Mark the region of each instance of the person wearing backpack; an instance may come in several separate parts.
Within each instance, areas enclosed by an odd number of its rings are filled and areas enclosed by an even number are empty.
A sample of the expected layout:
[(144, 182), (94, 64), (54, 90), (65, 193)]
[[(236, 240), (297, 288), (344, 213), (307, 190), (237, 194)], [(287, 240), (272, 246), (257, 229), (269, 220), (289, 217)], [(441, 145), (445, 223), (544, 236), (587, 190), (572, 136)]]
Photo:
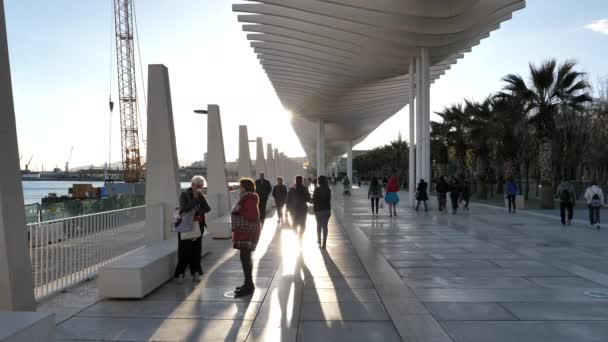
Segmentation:
[[(561, 182), (558, 186), (557, 191), (557, 196), (560, 201), (560, 213), (561, 221), (562, 225), (570, 225), (573, 217), (573, 208), (575, 201), (575, 186), (564, 177)], [(566, 211), (567, 213), (567, 219), (566, 216)]]
[(590, 226), (592, 227), (596, 224), (598, 231), (600, 228), (600, 209), (604, 203), (604, 195), (602, 189), (598, 186), (597, 186), (596, 182), (592, 182), (592, 185), (586, 189), (585, 194), (585, 198), (587, 202), (589, 209)]

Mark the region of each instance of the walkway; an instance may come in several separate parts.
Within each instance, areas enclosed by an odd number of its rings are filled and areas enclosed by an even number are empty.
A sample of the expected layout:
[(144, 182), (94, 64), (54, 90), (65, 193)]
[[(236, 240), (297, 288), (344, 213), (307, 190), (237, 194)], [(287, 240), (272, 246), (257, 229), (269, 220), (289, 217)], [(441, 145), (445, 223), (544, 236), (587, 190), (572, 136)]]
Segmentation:
[[(86, 285), (77, 290), (85, 294), (84, 299), (75, 292), (61, 295), (41, 305), (41, 310), (53, 309), (61, 313), (58, 335), (60, 340), (181, 341), (245, 340), (250, 341), (379, 341), (471, 342), (482, 341), (603, 341), (608, 334), (608, 299), (596, 298), (584, 294), (589, 290), (608, 290), (608, 232), (576, 227), (563, 228), (553, 220), (524, 215), (510, 215), (502, 211), (474, 205), (471, 212), (453, 215), (434, 212), (420, 213), (401, 207), (397, 218), (389, 218), (385, 208), (380, 218), (371, 218), (365, 197), (367, 190), (354, 188), (352, 197), (344, 198), (336, 192), (327, 251), (317, 248), (314, 217), (309, 216), (308, 228), (301, 242), (288, 225), (277, 226), (275, 216), (267, 220), (260, 245), (255, 254), (255, 280), (257, 288), (254, 298), (235, 300), (222, 296), (242, 281), (240, 262), (229, 241), (208, 240), (203, 247), (211, 252), (203, 259), (205, 276), (201, 283), (178, 285), (171, 281), (141, 301), (97, 301), (94, 286)], [(89, 300), (85, 309), (76, 309), (76, 302)]]

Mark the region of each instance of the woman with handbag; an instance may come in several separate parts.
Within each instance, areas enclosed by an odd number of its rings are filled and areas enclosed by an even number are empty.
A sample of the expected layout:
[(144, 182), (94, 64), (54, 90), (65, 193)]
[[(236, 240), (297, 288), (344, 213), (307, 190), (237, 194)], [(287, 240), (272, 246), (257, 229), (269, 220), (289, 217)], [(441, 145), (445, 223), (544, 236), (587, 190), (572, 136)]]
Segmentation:
[(252, 179), (246, 178), (240, 179), (240, 196), (239, 200), (232, 209), (231, 218), (233, 248), (240, 250), (240, 257), (245, 279), (244, 284), (235, 289), (235, 297), (242, 297), (252, 295), (255, 289), (252, 276), (253, 265), (252, 258), (252, 252), (255, 250), (261, 234), (260, 214), (258, 206), (259, 202), (259, 198), (255, 191), (255, 183)]
[(182, 192), (179, 199), (179, 214), (181, 221), (188, 220), (188, 222), (180, 222), (180, 226), (191, 225), (191, 230), (182, 229), (178, 233), (178, 263), (175, 270), (174, 276), (180, 284), (184, 282), (186, 266), (188, 267), (195, 282), (199, 282), (203, 272), (201, 264), (202, 240), (202, 236), (205, 226), (205, 214), (211, 210), (202, 190), (206, 185), (206, 181), (204, 177), (196, 175), (192, 178), (191, 187)]

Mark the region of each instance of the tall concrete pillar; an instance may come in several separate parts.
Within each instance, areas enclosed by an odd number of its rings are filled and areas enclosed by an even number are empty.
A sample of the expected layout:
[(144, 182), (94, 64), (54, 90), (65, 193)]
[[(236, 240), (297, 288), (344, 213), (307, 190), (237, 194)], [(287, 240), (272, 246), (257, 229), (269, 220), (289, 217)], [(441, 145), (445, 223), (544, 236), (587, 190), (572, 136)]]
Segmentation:
[(223, 216), (230, 213), (231, 207), (228, 190), (228, 185), (225, 165), (226, 165), (225, 153), (219, 105), (208, 105), (208, 147), (207, 178), (208, 182), (207, 197), (212, 210), (209, 214), (210, 218)]
[(352, 141), (348, 141), (347, 154), (347, 176), (351, 183), (353, 182), (353, 170), (352, 166), (353, 162), (353, 148)]
[(317, 141), (317, 177), (321, 176), (326, 174), (325, 166), (326, 168), (325, 161), (325, 126), (323, 120), (318, 120)]
[(248, 134), (247, 130), (247, 126), (243, 125), (239, 125), (239, 152), (238, 173), (240, 178), (248, 178), (252, 177), (251, 166), (251, 159), (250, 154)]
[(422, 131), (422, 137), (421, 135), (423, 152), (421, 163), (422, 161), (422, 173), (429, 186), (429, 193), (431, 186), (431, 170), (430, 147), (430, 56), (428, 48), (422, 48), (421, 54), (422, 80), (422, 124), (421, 123)]
[(264, 156), (264, 148), (263, 141), (261, 137), (257, 137), (256, 142), (256, 169), (255, 176), (256, 180), (258, 178), (260, 173), (264, 173), (267, 179), (266, 164)]
[(409, 169), (408, 176), (410, 204), (411, 206), (415, 206), (416, 173), (415, 139), (416, 135), (415, 130), (415, 96), (416, 92), (415, 85), (415, 59), (413, 56), (410, 61), (408, 82), (409, 88), (409, 160)]
[(0, 311), (36, 311), (35, 303), (31, 262), (29, 254), (23, 195), (20, 170), (18, 145), (11, 79), (3, 1), (0, 0), (0, 123), (0, 144), (2, 151), (2, 161), (0, 165)]
[(272, 185), (276, 184), (276, 176), (274, 162), (272, 144), (267, 144), (266, 161), (266, 166), (267, 174), (266, 176)]
[(279, 153), (277, 148), (276, 147), (273, 151), (273, 161), (275, 173), (275, 178), (280, 176), (284, 178), (283, 174), (280, 168), (280, 158)]
[(283, 152), (280, 152), (279, 155), (281, 172), (284, 179), (285, 184), (288, 186), (291, 184), (292, 180), (290, 177), (287, 167), (286, 160), (285, 156)]
[(416, 132), (415, 136), (416, 146), (416, 174), (415, 183), (417, 184), (424, 176), (422, 172), (422, 164), (421, 160), (423, 154), (422, 149), (422, 138), (421, 140), (422, 128), (421, 124), (422, 118), (422, 76), (422, 66), (420, 57), (416, 57), (416, 70), (415, 74), (416, 84), (416, 111), (415, 120)]
[[(146, 232), (148, 241), (158, 241), (172, 237), (176, 234), (171, 232), (171, 225), (173, 218), (173, 212), (178, 202), (180, 188), (178, 158), (177, 154), (169, 77), (167, 68), (160, 64), (148, 65), (147, 151), (146, 156), (147, 165), (146, 176), (146, 204), (152, 207), (146, 211)], [(154, 207), (159, 206), (163, 209), (161, 218)]]

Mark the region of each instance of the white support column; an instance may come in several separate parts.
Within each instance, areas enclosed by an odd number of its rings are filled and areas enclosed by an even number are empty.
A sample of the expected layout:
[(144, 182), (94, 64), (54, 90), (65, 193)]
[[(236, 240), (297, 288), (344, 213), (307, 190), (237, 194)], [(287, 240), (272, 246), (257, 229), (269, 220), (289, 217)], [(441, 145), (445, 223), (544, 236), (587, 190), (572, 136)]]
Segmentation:
[(429, 186), (429, 194), (432, 181), (431, 176), (430, 147), (430, 56), (428, 48), (422, 48), (421, 54), (422, 68), (422, 124), (421, 123), (422, 131), (422, 137), (421, 135), (423, 149), (423, 153), (421, 161), (422, 163), (422, 173)]
[(279, 153), (277, 148), (275, 148), (273, 152), (273, 161), (275, 173), (275, 178), (280, 176), (283, 177), (283, 175), (280, 169), (280, 160)]
[(347, 176), (351, 183), (352, 184), (354, 180), (353, 179), (353, 171), (352, 167), (353, 161), (353, 150), (352, 141), (348, 141), (347, 154)]
[(325, 174), (325, 128), (323, 120), (318, 120), (317, 141), (317, 177)]
[(421, 115), (422, 115), (422, 71), (421, 58), (416, 56), (416, 70), (415, 74), (416, 86), (416, 102), (415, 125), (416, 135), (415, 133), (416, 151), (415, 157), (416, 161), (415, 166), (416, 169), (415, 184), (418, 184), (421, 178), (424, 178), (422, 171), (422, 142), (421, 138), (422, 128), (421, 123), (422, 119)]
[(416, 136), (415, 129), (415, 96), (416, 92), (415, 83), (415, 59), (413, 56), (410, 60), (408, 86), (409, 84), (409, 170), (408, 174), (409, 178), (408, 182), (409, 184), (410, 205), (415, 206), (416, 173), (416, 149), (415, 140)]
[(248, 178), (252, 177), (251, 168), (251, 159), (249, 145), (248, 131), (246, 125), (239, 125), (239, 151), (238, 172), (239, 178)]
[(276, 176), (274, 162), (273, 155), (273, 151), (272, 144), (267, 144), (266, 161), (266, 167), (267, 173), (266, 177), (270, 182), (272, 185), (276, 184)]
[(261, 137), (257, 137), (256, 140), (256, 169), (255, 176), (256, 180), (259, 177), (260, 173), (264, 173), (266, 177), (266, 164), (264, 156), (264, 148), (263, 141)]
[[(178, 202), (178, 198), (180, 190), (179, 170), (174, 127), (170, 86), (168, 70), (164, 65), (156, 64), (148, 66), (148, 74), (147, 147), (146, 158), (147, 162), (146, 179), (146, 203), (150, 209), (146, 210), (146, 235), (149, 242), (167, 239), (175, 235), (171, 231), (173, 211)], [(163, 215), (159, 217), (156, 206), (160, 206)]]
[(215, 105), (208, 105), (208, 152), (207, 175), (208, 179), (207, 197), (212, 210), (209, 214), (210, 218), (219, 217), (229, 214), (231, 207), (228, 191), (228, 185), (225, 165), (226, 165), (224, 144), (219, 106)]
[(288, 172), (286, 158), (283, 152), (280, 152), (279, 156), (280, 160), (280, 166), (282, 175), (284, 179), (284, 183), (289, 187), (289, 186), (293, 180), (293, 179), (290, 178), (289, 170)]
[(23, 195), (20, 170), (18, 145), (11, 79), (3, 1), (0, 0), (0, 123), (0, 144), (2, 151), (2, 161), (0, 165), (0, 311), (36, 311), (33, 283), (32, 268), (29, 255)]

